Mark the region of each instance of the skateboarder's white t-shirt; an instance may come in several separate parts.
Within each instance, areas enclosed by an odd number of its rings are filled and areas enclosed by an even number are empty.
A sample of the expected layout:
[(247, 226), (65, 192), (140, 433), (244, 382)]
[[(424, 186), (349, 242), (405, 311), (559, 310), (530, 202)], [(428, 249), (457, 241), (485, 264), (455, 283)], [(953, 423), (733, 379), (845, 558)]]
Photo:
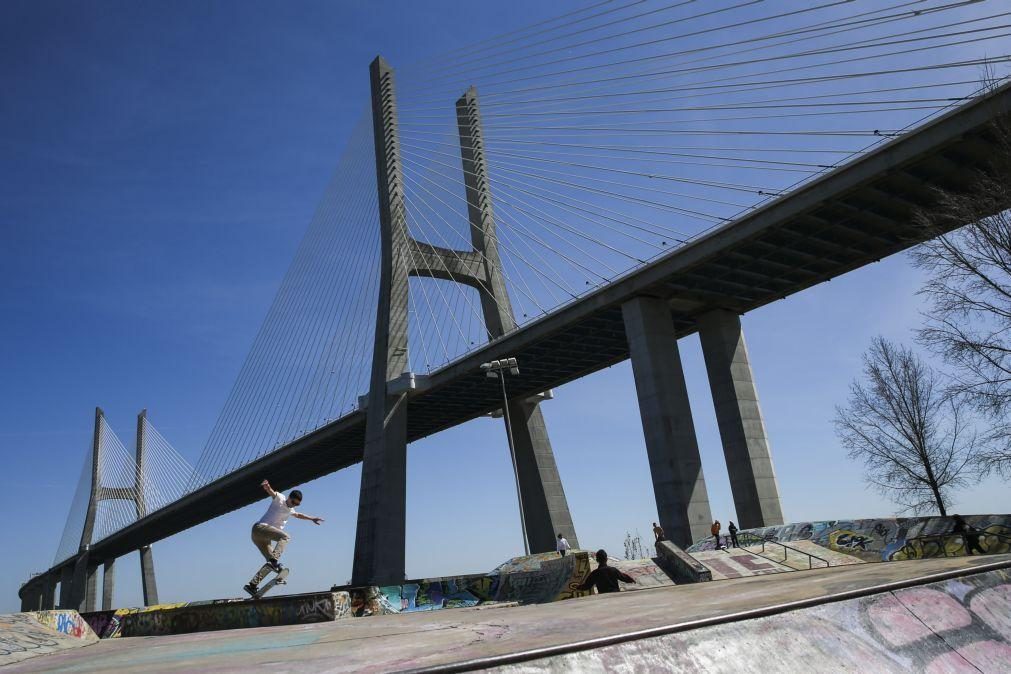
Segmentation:
[(286, 504), (287, 497), (283, 494), (279, 492), (275, 492), (270, 505), (264, 515), (260, 518), (259, 523), (270, 525), (279, 529), (283, 529), (287, 521), (291, 515), (296, 512), (294, 508), (290, 507)]

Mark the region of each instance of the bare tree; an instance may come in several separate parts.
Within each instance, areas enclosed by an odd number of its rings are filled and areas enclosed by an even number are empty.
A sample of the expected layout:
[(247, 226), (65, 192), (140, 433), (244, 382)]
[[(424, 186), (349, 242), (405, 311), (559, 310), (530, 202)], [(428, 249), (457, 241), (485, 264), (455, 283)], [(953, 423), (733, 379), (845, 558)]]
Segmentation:
[(847, 407), (837, 407), (835, 422), (838, 434), (850, 457), (863, 462), (867, 471), (867, 480), (906, 511), (921, 513), (936, 509), (942, 516), (947, 514), (951, 490), (965, 485), (970, 477), (970, 466), (975, 454), (975, 436), (965, 424), (964, 403), (960, 398), (945, 395), (943, 384), (938, 375), (909, 349), (878, 336), (864, 355), (863, 379), (852, 382)]
[(914, 264), (928, 273), (928, 279), (919, 292), (930, 302), (924, 325), (918, 332), (918, 341), (943, 357), (950, 368), (950, 392), (970, 402), (990, 422), (977, 463), (984, 474), (994, 471), (1011, 479), (1011, 424), (1006, 420), (1011, 407), (1011, 210), (1011, 183), (1007, 178), (1011, 170), (1011, 135), (1005, 127), (995, 124), (990, 166), (969, 177), (975, 188), (959, 195), (938, 191), (938, 204), (917, 214), (918, 225), (930, 230), (943, 233), (913, 250)]
[(637, 530), (634, 538), (630, 532), (626, 532), (626, 537), (624, 542), (625, 554), (625, 560), (644, 559), (646, 556), (638, 530)]

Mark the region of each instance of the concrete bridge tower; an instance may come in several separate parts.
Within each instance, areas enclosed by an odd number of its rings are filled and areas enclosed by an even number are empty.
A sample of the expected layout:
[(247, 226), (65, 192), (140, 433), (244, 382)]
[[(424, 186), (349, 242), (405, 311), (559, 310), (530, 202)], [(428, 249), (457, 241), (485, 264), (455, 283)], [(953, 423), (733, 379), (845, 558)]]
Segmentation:
[[(409, 371), (408, 344), (408, 296), (410, 276), (437, 278), (470, 286), (479, 293), (485, 325), (491, 339), (501, 336), (517, 327), (501, 270), (476, 89), (470, 88), (456, 103), (468, 212), (473, 250), (453, 250), (414, 240), (408, 232), (393, 69), (379, 56), (370, 66), (373, 120), (381, 232), (381, 273), (372, 371), (368, 398), (366, 431), (352, 583), (356, 584), (398, 582), (405, 578), (407, 401), (421, 379)], [(523, 516), (531, 552), (553, 551), (556, 533), (562, 532), (573, 546), (578, 544), (544, 422), (536, 400), (509, 401)]]

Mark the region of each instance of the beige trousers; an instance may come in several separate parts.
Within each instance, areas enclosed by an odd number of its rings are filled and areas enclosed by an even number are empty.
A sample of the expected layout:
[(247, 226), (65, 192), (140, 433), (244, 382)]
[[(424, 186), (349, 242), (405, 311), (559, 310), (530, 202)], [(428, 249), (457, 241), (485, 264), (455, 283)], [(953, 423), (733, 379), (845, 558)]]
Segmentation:
[[(252, 527), (251, 536), (252, 541), (267, 561), (279, 560), (291, 536), (283, 530), (264, 523), (257, 523)], [(272, 570), (269, 565), (265, 564), (254, 577), (251, 582), (256, 585)]]

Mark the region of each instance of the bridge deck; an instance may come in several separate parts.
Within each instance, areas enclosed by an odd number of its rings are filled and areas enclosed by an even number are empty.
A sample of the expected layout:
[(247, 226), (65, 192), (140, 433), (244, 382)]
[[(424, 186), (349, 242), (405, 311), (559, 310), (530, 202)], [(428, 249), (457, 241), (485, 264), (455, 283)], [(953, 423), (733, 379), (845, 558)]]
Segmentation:
[[(621, 304), (639, 294), (669, 298), (679, 335), (694, 333), (696, 317), (717, 307), (744, 313), (905, 249), (931, 235), (914, 224), (915, 209), (936, 203), (936, 187), (960, 194), (972, 189), (974, 172), (985, 169), (995, 143), (994, 119), (1006, 119), (1011, 109), (1011, 86), (1007, 86), (958, 108), (692, 242), (557, 311), (495, 341), (432, 374), (409, 400), (408, 438), (412, 441), (500, 408), (498, 385), (478, 371), (482, 361), (513, 355), (522, 363), (522, 375), (509, 381), (514, 393), (525, 395), (545, 391), (628, 358)], [(358, 411), (308, 435), (212, 483), (93, 545), (92, 559), (114, 558), (262, 498), (258, 483), (267, 474), (280, 489), (300, 484), (361, 461), (363, 448), (364, 414)]]

